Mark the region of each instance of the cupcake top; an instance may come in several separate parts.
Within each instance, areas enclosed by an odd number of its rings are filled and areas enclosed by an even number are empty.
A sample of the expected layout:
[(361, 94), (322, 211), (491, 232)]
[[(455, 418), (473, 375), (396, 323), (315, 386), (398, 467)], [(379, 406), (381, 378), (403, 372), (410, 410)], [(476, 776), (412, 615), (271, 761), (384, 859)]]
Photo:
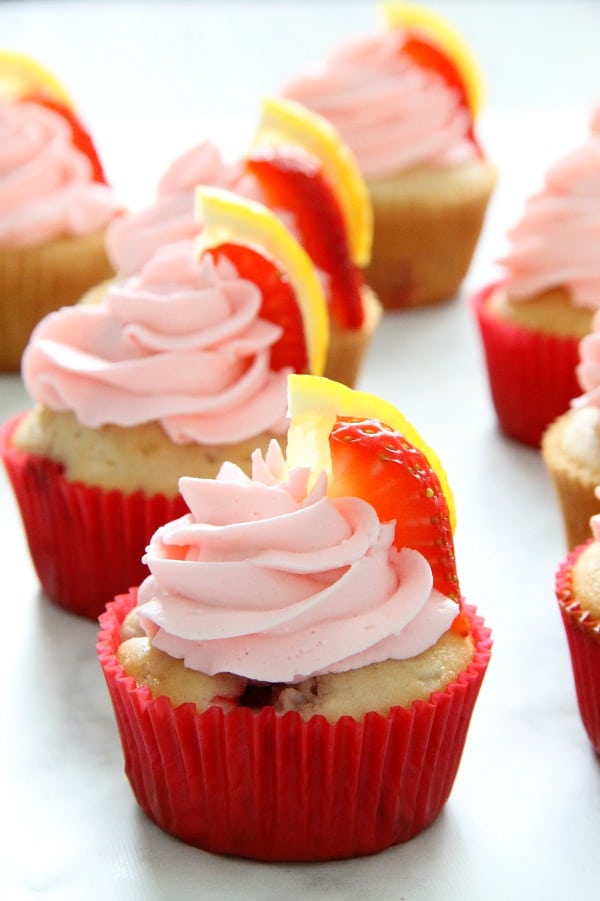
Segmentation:
[[(190, 512), (156, 531), (143, 558), (151, 573), (138, 589), (134, 630), (141, 627), (154, 648), (206, 677), (226, 673), (256, 683), (297, 685), (314, 676), (345, 673), (379, 663), (416, 658), (450, 636), (471, 656), (470, 627), (464, 628), (453, 550), (451, 493), (438, 459), (396, 409), (372, 396), (318, 377), (291, 375), (288, 380), (290, 423), (285, 457), (277, 440), (272, 440), (265, 455), (255, 450), (250, 477), (232, 463), (224, 463), (215, 479), (181, 478), (180, 491)], [(387, 416), (394, 426), (366, 417), (366, 411)], [(129, 623), (122, 639), (129, 638)]]
[(592, 332), (585, 336), (579, 343), (579, 362), (576, 369), (577, 378), (583, 393), (572, 401), (572, 405), (576, 407), (591, 406), (600, 407), (600, 310), (594, 314)]
[(72, 410), (81, 424), (93, 428), (109, 423), (127, 427), (157, 420), (174, 443), (232, 443), (268, 429), (281, 434), (286, 426), (286, 368), (271, 369), (271, 350), (283, 332), (281, 326), (260, 317), (262, 295), (258, 285), (241, 277), (225, 257), (216, 262), (210, 254), (199, 258), (188, 242), (163, 247), (136, 277), (102, 288), (97, 302), (83, 303), (49, 314), (35, 329), (24, 354), (22, 371), (26, 387), (35, 401), (55, 410)]
[(330, 121), (353, 152), (365, 177), (371, 179), (387, 176), (418, 165), (446, 166), (477, 158), (478, 152), (472, 138), (472, 116), (459, 91), (435, 70), (424, 66), (406, 51), (407, 33), (403, 28), (394, 28), (369, 37), (349, 42), (334, 51), (318, 68), (295, 79), (284, 87), (283, 94), (315, 111)]
[(600, 239), (600, 107), (592, 114), (587, 141), (558, 161), (546, 174), (543, 189), (528, 199), (521, 219), (508, 233), (511, 249), (498, 261), (506, 272), (504, 285), (512, 301), (523, 301), (549, 290), (563, 288), (567, 290), (571, 301), (577, 307), (594, 310), (600, 306), (600, 257), (597, 250)]
[(243, 185), (244, 169), (241, 162), (226, 163), (215, 144), (207, 140), (191, 148), (174, 160), (159, 180), (154, 204), (139, 212), (132, 212), (115, 219), (108, 228), (106, 238), (106, 249), (111, 263), (119, 275), (128, 276), (138, 273), (158, 249), (167, 244), (191, 239), (197, 234), (201, 227), (195, 215), (194, 192), (198, 184), (240, 191)]
[(0, 98), (0, 246), (17, 248), (31, 246), (62, 236), (81, 236), (105, 228), (118, 212), (119, 207), (110, 188), (98, 179), (91, 156), (75, 145), (73, 127), (66, 117), (48, 104), (29, 100)]
[(419, 550), (393, 547), (394, 523), (382, 523), (372, 505), (360, 497), (327, 497), (328, 476), (322, 471), (311, 486), (311, 469), (295, 467), (288, 471), (279, 445), (273, 441), (264, 459), (259, 451), (254, 455), (252, 478), (226, 463), (215, 480), (182, 478), (179, 488), (191, 512), (157, 531), (144, 558), (152, 573), (138, 589), (139, 618), (154, 646), (206, 675), (227, 672), (258, 681), (295, 683), (314, 675), (346, 671), (385, 660), (411, 658), (433, 645), (450, 627), (457, 614), (457, 604), (434, 588), (431, 566)]
[(341, 328), (361, 329), (366, 315), (362, 293), (364, 285), (361, 268), (369, 260), (372, 236), (372, 219), (370, 203), (364, 180), (352, 155), (329, 123), (298, 104), (276, 98), (264, 98), (254, 143), (237, 161), (227, 163), (213, 142), (204, 141), (174, 160), (160, 180), (154, 204), (140, 212), (127, 214), (114, 221), (108, 229), (106, 243), (109, 259), (120, 276), (136, 274), (159, 247), (181, 240), (191, 241), (203, 232), (204, 223), (195, 201), (197, 189), (207, 187), (228, 190), (247, 200), (265, 205), (275, 214), (308, 254), (322, 284), (332, 322)]

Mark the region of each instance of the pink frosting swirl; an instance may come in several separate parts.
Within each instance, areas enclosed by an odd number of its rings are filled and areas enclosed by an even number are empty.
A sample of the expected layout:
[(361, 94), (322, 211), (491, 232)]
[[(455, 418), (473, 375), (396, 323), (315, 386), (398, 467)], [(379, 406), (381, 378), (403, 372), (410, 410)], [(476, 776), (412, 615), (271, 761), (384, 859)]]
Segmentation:
[(499, 261), (506, 271), (506, 286), (511, 298), (523, 300), (549, 289), (566, 287), (575, 306), (593, 309), (600, 307), (600, 177), (600, 107), (592, 117), (589, 135), (586, 143), (557, 162), (547, 173), (543, 189), (527, 201), (522, 218), (508, 234), (511, 245), (509, 252)]
[(476, 151), (468, 135), (472, 122), (470, 114), (464, 107), (456, 90), (450, 87), (435, 72), (423, 68), (401, 51), (406, 35), (402, 30), (396, 29), (382, 34), (345, 44), (328, 58), (318, 70), (297, 78), (284, 88), (283, 95), (315, 111), (330, 121), (353, 152), (365, 177), (376, 178), (395, 173), (418, 164), (448, 165), (476, 157)]
[(215, 444), (243, 440), (266, 430), (283, 433), (286, 427), (287, 369), (274, 372), (270, 367), (271, 348), (281, 335), (281, 327), (259, 317), (262, 297), (257, 285), (238, 276), (234, 267), (223, 258), (216, 266), (209, 255), (197, 261), (191, 243), (184, 242), (163, 248), (135, 278), (111, 284), (98, 304), (79, 304), (50, 314), (36, 326), (22, 360), (25, 385), (35, 400), (55, 410), (72, 410), (82, 424), (93, 428), (108, 423), (129, 427), (157, 419), (174, 442)]
[(323, 471), (308, 491), (310, 469), (296, 469), (287, 474), (279, 445), (273, 440), (265, 457), (255, 451), (251, 480), (235, 465), (226, 463), (215, 480), (182, 478), (179, 487), (191, 513), (157, 530), (144, 558), (152, 573), (138, 589), (139, 617), (154, 645), (192, 668), (210, 675), (225, 671), (256, 680), (292, 683), (320, 673), (344, 671), (388, 659), (406, 659), (427, 650), (449, 628), (457, 612), (457, 605), (434, 589), (431, 568), (420, 552), (406, 548), (398, 551), (393, 547), (394, 523), (381, 524), (373, 507), (362, 499), (351, 497), (330, 499), (326, 496), (327, 476)]
[(109, 258), (116, 271), (123, 276), (135, 275), (160, 247), (194, 237), (202, 229), (194, 214), (194, 190), (199, 185), (212, 186), (237, 191), (244, 182), (244, 170), (242, 162), (226, 163), (215, 145), (209, 141), (205, 141), (191, 148), (173, 162), (159, 181), (155, 203), (147, 209), (125, 215), (112, 222), (107, 232), (106, 245)]
[(112, 191), (105, 185), (94, 182), (90, 159), (73, 145), (70, 126), (59, 114), (34, 102), (0, 100), (0, 245), (7, 247), (31, 246), (61, 235), (84, 235), (104, 228), (118, 210)]
[(592, 332), (585, 336), (579, 343), (579, 362), (576, 369), (577, 378), (583, 394), (571, 402), (573, 407), (593, 406), (600, 407), (600, 309), (594, 315)]

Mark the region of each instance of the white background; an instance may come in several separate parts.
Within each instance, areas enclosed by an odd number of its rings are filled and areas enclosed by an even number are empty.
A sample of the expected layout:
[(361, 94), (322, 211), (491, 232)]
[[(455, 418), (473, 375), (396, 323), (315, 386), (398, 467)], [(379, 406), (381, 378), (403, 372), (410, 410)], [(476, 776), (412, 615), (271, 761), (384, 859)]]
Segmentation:
[[(567, 650), (553, 594), (554, 572), (565, 552), (562, 529), (549, 481), (537, 452), (504, 439), (496, 430), (478, 338), (468, 304), (467, 293), (490, 279), (508, 227), (518, 215), (526, 194), (538, 187), (548, 163), (584, 138), (588, 112), (600, 96), (600, 5), (594, 2), (437, 3), (471, 40), (486, 71), (489, 97), (480, 132), (502, 175), (467, 283), (451, 303), (429, 310), (386, 315), (372, 345), (360, 386), (395, 402), (440, 454), (455, 492), (458, 511), (457, 557), (463, 592), (493, 628), (494, 648), (451, 799), (437, 822), (417, 839), (367, 859), (311, 865), (263, 864), (214, 856), (186, 846), (163, 833), (137, 809), (122, 770), (122, 759), (108, 698), (94, 652), (96, 626), (53, 607), (38, 590), (11, 491), (0, 472), (0, 563), (4, 586), (0, 729), (0, 894), (7, 899), (272, 899), (406, 899), (410, 901), (590, 900), (599, 897), (600, 769), (578, 717)], [(202, 137), (213, 136), (226, 151), (242, 150), (255, 122), (258, 101), (339, 40), (376, 27), (376, 4), (343, 2), (0, 2), (0, 45), (30, 53), (51, 67), (70, 89), (95, 136), (108, 173), (124, 201), (134, 207), (148, 200), (163, 166)], [(1, 376), (0, 417), (4, 419), (29, 405), (18, 376)]]

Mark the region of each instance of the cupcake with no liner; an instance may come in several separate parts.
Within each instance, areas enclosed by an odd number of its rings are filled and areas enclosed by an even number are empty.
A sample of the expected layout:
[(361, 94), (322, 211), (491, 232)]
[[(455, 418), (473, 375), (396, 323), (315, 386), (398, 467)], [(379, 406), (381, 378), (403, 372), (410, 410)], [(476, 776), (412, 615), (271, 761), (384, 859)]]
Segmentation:
[[(238, 259), (247, 259), (260, 276), (240, 276), (234, 262), (212, 248), (199, 256), (189, 242), (164, 247), (146, 265), (139, 276), (97, 288), (81, 303), (50, 314), (36, 327), (23, 358), (23, 378), (36, 405), (32, 411), (5, 424), (0, 437), (2, 456), (17, 495), (32, 556), (42, 586), (51, 599), (74, 612), (95, 618), (114, 594), (138, 583), (144, 572), (140, 555), (158, 524), (183, 512), (177, 486), (180, 475), (214, 476), (225, 458), (249, 469), (251, 452), (286, 430), (286, 377), (296, 366), (318, 371), (326, 344), (326, 313), (323, 297), (308, 258), (297, 248), (309, 279), (311, 306), (304, 321), (293, 289), (277, 279), (275, 296), (259, 273), (276, 269), (255, 250), (237, 246)], [(263, 214), (243, 206), (251, 221)], [(319, 349), (314, 347), (313, 332), (318, 335)]]
[(106, 182), (99, 159), (91, 141), (72, 109), (52, 95), (37, 93), (23, 97), (0, 97), (0, 333), (0, 370), (18, 370), (23, 351), (35, 324), (50, 311), (79, 300), (85, 291), (114, 274), (104, 248), (105, 229), (121, 209)]
[[(372, 230), (371, 210), (367, 191), (351, 154), (328, 123), (298, 105), (268, 97), (262, 102), (261, 115), (254, 145), (235, 161), (226, 161), (215, 144), (207, 139), (175, 158), (160, 179), (154, 203), (144, 210), (132, 212), (111, 224), (107, 234), (107, 248), (111, 261), (120, 277), (136, 274), (156, 249), (172, 241), (193, 239), (203, 228), (194, 201), (197, 186), (213, 186), (227, 189), (269, 207), (289, 228), (308, 253), (319, 272), (330, 315), (329, 345), (324, 374), (352, 386), (358, 379), (364, 357), (381, 317), (381, 306), (373, 291), (364, 284), (361, 265), (370, 253)], [(361, 266), (354, 255), (355, 232), (359, 231)]]
[[(179, 484), (189, 512), (157, 530), (144, 557), (151, 573), (138, 588), (118, 597), (101, 617), (98, 651), (118, 722), (128, 777), (138, 803), (163, 829), (202, 849), (264, 860), (318, 860), (369, 854), (412, 837), (436, 819), (451, 791), (474, 705), (490, 654), (490, 634), (477, 614), (460, 599), (453, 552), (449, 490), (436, 459), (409, 424), (387, 404), (382, 412), (401, 424), (403, 433), (377, 422), (382, 404), (366, 394), (349, 398), (328, 380), (291, 376), (287, 459), (274, 441), (265, 455), (255, 453), (251, 477), (226, 462), (215, 480), (183, 478)], [(381, 441), (389, 450), (382, 470)], [(397, 521), (382, 518), (395, 508)], [(336, 419), (335, 408), (351, 418)]]
[(590, 521), (592, 538), (572, 550), (560, 566), (556, 576), (556, 593), (570, 652), (577, 698), (582, 721), (590, 741), (596, 753), (600, 755), (600, 515), (596, 514)]
[(508, 233), (510, 248), (499, 261), (505, 272), (500, 283), (485, 287), (473, 299), (486, 359), (491, 394), (500, 426), (508, 436), (537, 447), (547, 426), (569, 408), (570, 401), (580, 392), (576, 372), (579, 341), (591, 331), (594, 313), (600, 306), (600, 256), (598, 252), (600, 204), (600, 108), (592, 116), (588, 138), (580, 147), (564, 156), (546, 174), (543, 188), (528, 199), (521, 219)]

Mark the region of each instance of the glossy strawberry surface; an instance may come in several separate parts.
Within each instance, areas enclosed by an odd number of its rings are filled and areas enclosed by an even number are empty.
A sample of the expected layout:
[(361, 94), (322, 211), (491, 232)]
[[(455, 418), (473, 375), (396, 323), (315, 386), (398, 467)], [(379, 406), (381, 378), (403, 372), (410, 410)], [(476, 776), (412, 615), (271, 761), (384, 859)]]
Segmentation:
[(360, 328), (364, 316), (361, 295), (363, 281), (360, 269), (355, 265), (350, 252), (347, 229), (340, 205), (333, 190), (325, 178), (318, 158), (271, 147), (254, 149), (247, 158), (247, 169), (258, 181), (272, 208), (293, 215), (300, 242), (316, 266), (327, 274), (328, 284), (326, 292), (330, 314), (333, 322), (341, 328)]
[(369, 502), (376, 510), (382, 522), (396, 520), (394, 545), (398, 548), (408, 547), (419, 551), (426, 557), (432, 569), (435, 588), (459, 602), (460, 593), (456, 571), (453, 539), (447, 504), (438, 477), (422, 452), (401, 435), (374, 419), (351, 419), (339, 418), (330, 434), (329, 441), (332, 460), (332, 475), (329, 492), (331, 496), (358, 496)]
[(207, 251), (217, 260), (224, 255), (235, 267), (239, 276), (255, 283), (262, 293), (261, 317), (282, 327), (283, 333), (272, 349), (271, 358), (271, 366), (275, 370), (290, 366), (294, 372), (304, 373), (308, 371), (309, 366), (303, 319), (294, 290), (285, 274), (281, 272), (275, 262), (247, 245), (232, 243), (223, 243)]

